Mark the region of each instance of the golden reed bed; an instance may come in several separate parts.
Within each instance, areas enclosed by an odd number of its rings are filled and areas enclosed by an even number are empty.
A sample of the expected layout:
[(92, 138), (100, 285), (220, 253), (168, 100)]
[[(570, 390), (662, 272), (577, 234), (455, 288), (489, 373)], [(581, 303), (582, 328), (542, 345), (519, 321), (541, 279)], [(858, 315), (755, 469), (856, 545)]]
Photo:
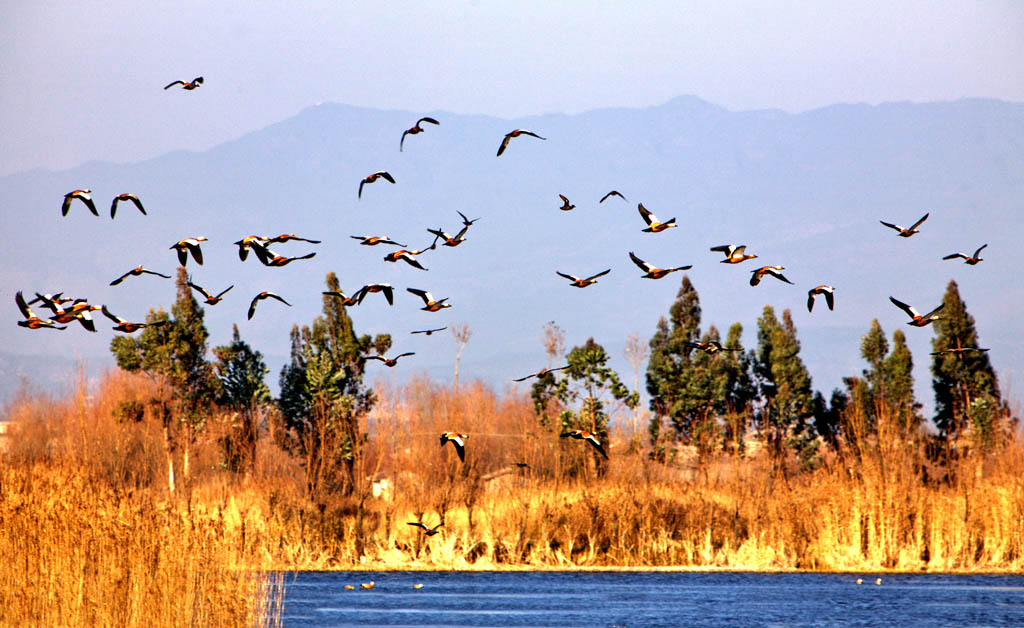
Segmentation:
[[(113, 372), (89, 394), (80, 382), (63, 398), (23, 393), (5, 409), (12, 426), (0, 462), (0, 625), (247, 626), (277, 623), (284, 579), (264, 575), (269, 571), (320, 569), (708, 569), (858, 571), (1017, 572), (1024, 570), (1024, 446), (1017, 435), (989, 453), (962, 457), (943, 469), (923, 468), (919, 444), (881, 432), (860, 457), (829, 455), (815, 470), (774, 473), (763, 457), (711, 456), (699, 470), (650, 462), (638, 441), (613, 437), (611, 465), (601, 478), (586, 467), (581, 477), (568, 476), (581, 451), (537, 427), (528, 398), (499, 398), (479, 384), (457, 394), (420, 380), (399, 390), (377, 389), (381, 397), (358, 470), (361, 483), (354, 495), (309, 501), (300, 462), (279, 449), (270, 433), (262, 432), (254, 469), (242, 477), (219, 467), (218, 438), (231, 430), (231, 417), (214, 417), (192, 445), (188, 476), (179, 468), (178, 491), (168, 493), (162, 430), (151, 423), (118, 420), (115, 408), (147, 391), (146, 379)], [(470, 434), (465, 465), (437, 446), (437, 435), (454, 424)], [(440, 534), (428, 538), (406, 522), (417, 520), (432, 525), (444, 520)], [(529, 461), (531, 470), (501, 473), (507, 461)]]

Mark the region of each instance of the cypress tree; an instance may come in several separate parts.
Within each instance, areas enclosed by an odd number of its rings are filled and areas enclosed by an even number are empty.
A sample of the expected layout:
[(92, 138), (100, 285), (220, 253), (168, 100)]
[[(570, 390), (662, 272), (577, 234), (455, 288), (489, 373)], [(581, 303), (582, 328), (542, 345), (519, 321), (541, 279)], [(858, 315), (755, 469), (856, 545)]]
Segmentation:
[(265, 380), (268, 371), (261, 354), (241, 339), (237, 325), (233, 325), (232, 341), (229, 345), (214, 347), (213, 352), (217, 360), (213, 366), (221, 385), (218, 403), (235, 412), (240, 420), (230, 433), (220, 439), (225, 467), (234, 472), (250, 472), (255, 462), (255, 454), (258, 435), (258, 423), (264, 409), (270, 402), (270, 392)]

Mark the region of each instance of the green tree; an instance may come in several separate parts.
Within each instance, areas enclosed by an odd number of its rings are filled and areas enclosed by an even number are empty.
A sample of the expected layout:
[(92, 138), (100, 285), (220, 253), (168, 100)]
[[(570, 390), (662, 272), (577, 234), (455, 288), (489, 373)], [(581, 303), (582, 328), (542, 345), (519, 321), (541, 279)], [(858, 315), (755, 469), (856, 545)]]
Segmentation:
[[(347, 496), (356, 488), (355, 466), (366, 437), (360, 421), (374, 407), (374, 393), (363, 384), (365, 356), (372, 351), (383, 355), (391, 346), (391, 337), (385, 334), (372, 338), (368, 335), (358, 337), (340, 299), (325, 295), (323, 299), (323, 314), (315, 319), (311, 326), (293, 327), (291, 331), (291, 357), (280, 373), (281, 394), (278, 403), (285, 429), (282, 439), (287, 448), (303, 457), (309, 495), (320, 504), (328, 493), (337, 491)], [(326, 276), (327, 291), (341, 291), (337, 276), (332, 272)]]
[(758, 346), (754, 368), (760, 404), (755, 416), (777, 468), (782, 468), (787, 446), (805, 458), (813, 453), (814, 441), (808, 427), (808, 421), (813, 415), (814, 407), (811, 389), (811, 377), (799, 356), (800, 346), (789, 310), (784, 310), (782, 323), (778, 321), (771, 306), (766, 305), (758, 324)]
[[(935, 424), (946, 439), (954, 439), (964, 431), (967, 426), (971, 426), (974, 438), (983, 442), (990, 441), (999, 426), (999, 417), (1007, 414), (1006, 406), (1002, 402), (997, 377), (985, 351), (960, 351), (966, 348), (979, 348), (974, 318), (968, 313), (966, 305), (960, 296), (956, 282), (951, 280), (944, 295), (941, 318), (934, 323), (936, 335), (933, 340), (932, 385), (935, 395), (936, 409)], [(951, 350), (955, 352), (942, 353)]]
[(212, 349), (216, 359), (213, 366), (221, 385), (218, 401), (220, 405), (232, 411), (239, 420), (232, 423), (232, 430), (220, 440), (225, 464), (231, 471), (250, 473), (254, 464), (259, 424), (265, 409), (271, 401), (270, 391), (265, 381), (268, 370), (259, 351), (254, 351), (249, 344), (241, 340), (238, 327), (233, 325), (232, 343)]
[[(607, 366), (609, 356), (603, 347), (591, 338), (584, 345), (573, 348), (567, 356), (568, 366), (566, 370), (548, 374), (534, 382), (533, 395), (536, 412), (542, 416), (542, 423), (550, 424), (550, 417), (543, 416), (551, 407), (550, 400), (556, 399), (563, 408), (558, 418), (561, 432), (582, 429), (594, 433), (607, 449), (608, 417), (606, 406), (608, 398), (623, 401), (627, 407), (632, 408), (638, 404), (639, 398), (636, 392), (630, 393), (628, 387), (621, 382), (616, 372)], [(595, 458), (601, 470), (602, 462), (595, 451)]]
[(689, 385), (693, 363), (692, 353), (689, 343), (698, 341), (700, 337), (701, 310), (698, 295), (688, 276), (684, 274), (677, 297), (670, 308), (668, 319), (662, 317), (658, 322), (655, 334), (650, 341), (650, 358), (648, 362), (646, 387), (651, 399), (650, 408), (653, 414), (652, 421), (657, 421), (660, 425), (662, 417), (667, 417), (684, 442), (689, 442), (693, 435), (697, 418), (692, 403), (692, 392), (698, 385)]
[(206, 357), (208, 333), (204, 323), (204, 312), (192, 295), (185, 269), (179, 266), (176, 281), (177, 296), (169, 318), (163, 310), (149, 311), (146, 323), (166, 321), (163, 325), (146, 327), (137, 339), (127, 335), (116, 337), (111, 343), (110, 349), (119, 367), (130, 372), (143, 372), (158, 382), (158, 397), (150, 401), (150, 406), (163, 422), (165, 446), (167, 452), (169, 489), (175, 491), (173, 452), (182, 450), (182, 476), (187, 480), (189, 476), (189, 455), (198, 435), (204, 428), (215, 400), (218, 382)]
[(913, 358), (907, 345), (904, 333), (900, 329), (893, 332), (892, 350), (882, 366), (886, 384), (886, 401), (894, 415), (900, 428), (908, 434), (914, 431), (920, 426), (922, 419), (920, 414), (921, 404), (916, 401), (914, 393), (913, 364)]

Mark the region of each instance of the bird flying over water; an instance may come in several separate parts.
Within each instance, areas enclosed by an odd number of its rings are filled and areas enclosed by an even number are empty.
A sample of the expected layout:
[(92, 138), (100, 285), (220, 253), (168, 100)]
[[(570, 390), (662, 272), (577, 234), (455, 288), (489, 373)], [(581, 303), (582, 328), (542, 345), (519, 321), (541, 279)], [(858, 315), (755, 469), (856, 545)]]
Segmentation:
[(123, 201), (132, 202), (143, 215), (147, 215), (145, 210), (139, 198), (134, 194), (128, 193), (123, 193), (113, 198), (110, 208), (110, 216), (112, 220), (115, 217), (116, 209), (119, 202)]
[(464, 439), (468, 438), (468, 434), (461, 434), (453, 432), (444, 432), (440, 438), (440, 444), (442, 448), (447, 442), (451, 442), (453, 446), (456, 450), (460, 460), (464, 462)]
[(176, 85), (181, 85), (184, 90), (192, 91), (204, 83), (204, 77), (200, 76), (190, 81), (177, 80), (165, 86), (163, 89), (166, 90)]
[(603, 456), (607, 459), (609, 458), (602, 444), (595, 434), (586, 430), (577, 429), (569, 432), (560, 433), (560, 437), (564, 438), (568, 437), (570, 438), (584, 440), (590, 444)]
[(924, 215), (917, 221), (914, 224), (907, 228), (894, 224), (883, 221), (878, 221), (883, 225), (895, 230), (898, 232), (898, 236), (906, 238), (920, 232), (916, 229), (929, 217), (929, 212)]
[(521, 129), (517, 129), (506, 134), (497, 152), (497, 156), (501, 156), (508, 146), (511, 139), (523, 135), (527, 135), (542, 140), (546, 140), (546, 138), (540, 136), (533, 132)]
[(365, 184), (373, 183), (381, 178), (393, 184), (395, 183), (395, 180), (390, 173), (383, 171), (379, 171), (369, 175), (360, 181), (358, 196), (361, 200), (361, 194)]
[(816, 295), (824, 295), (828, 309), (832, 312), (834, 305), (834, 287), (827, 285), (820, 285), (808, 291), (807, 308), (809, 312), (812, 312)]
[(984, 244), (975, 251), (973, 255), (969, 256), (961, 253), (956, 253), (945, 256), (941, 259), (946, 260), (959, 258), (963, 258), (966, 264), (973, 266), (983, 260), (980, 256), (981, 251), (989, 245)]
[(87, 189), (78, 189), (65, 194), (61, 209), (63, 217), (67, 215), (73, 200), (77, 199), (83, 202), (95, 216), (100, 216), (91, 197), (91, 190)]
[(611, 269), (606, 269), (606, 270), (582, 279), (556, 270), (556, 274), (570, 281), (572, 286), (579, 288), (584, 288), (593, 284), (597, 283), (597, 278), (607, 275)]
[(169, 280), (171, 276), (147, 269), (140, 265), (135, 268), (125, 273), (114, 280), (108, 285), (115, 286), (121, 284), (124, 280), (130, 276), (139, 276), (142, 274), (152, 274)]
[(278, 300), (287, 306), (292, 306), (287, 301), (278, 295), (267, 291), (263, 291), (256, 295), (251, 302), (248, 311), (247, 317), (250, 321), (255, 313), (255, 309), (258, 303), (264, 299), (271, 298)]
[(641, 231), (655, 233), (663, 231), (669, 228), (677, 227), (676, 220), (674, 217), (663, 223), (659, 221), (657, 217), (640, 203), (638, 205), (638, 211), (648, 227)]
[(892, 303), (904, 311), (912, 319), (907, 325), (919, 327), (923, 327), (930, 324), (941, 317), (937, 313), (944, 308), (944, 304), (941, 304), (930, 312), (928, 314), (922, 315), (913, 307), (890, 296), (889, 298)]
[(424, 130), (420, 125), (425, 122), (436, 125), (440, 124), (437, 120), (431, 117), (421, 117), (413, 127), (403, 132), (400, 142), (400, 152), (403, 150), (405, 135), (414, 135), (423, 132)]
[(684, 271), (692, 268), (692, 265), (688, 265), (666, 269), (662, 269), (655, 267), (636, 256), (633, 252), (629, 252), (630, 259), (647, 274), (642, 275), (642, 278), (660, 279), (673, 272), (680, 271)]

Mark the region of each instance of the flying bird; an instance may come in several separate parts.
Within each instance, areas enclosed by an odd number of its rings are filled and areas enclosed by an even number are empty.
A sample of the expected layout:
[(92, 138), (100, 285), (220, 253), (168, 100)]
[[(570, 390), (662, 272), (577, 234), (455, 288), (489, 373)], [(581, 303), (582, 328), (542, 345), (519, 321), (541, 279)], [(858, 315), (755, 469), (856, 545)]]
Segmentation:
[(431, 312), (436, 312), (442, 309), (451, 307), (451, 305), (445, 302), (449, 299), (445, 298), (438, 301), (434, 299), (430, 292), (424, 290), (413, 288), (407, 288), (407, 291), (422, 298), (426, 306), (420, 309)]
[(725, 254), (725, 259), (720, 263), (735, 264), (740, 263), (747, 260), (756, 258), (758, 256), (751, 254), (749, 255), (745, 253), (746, 245), (737, 246), (731, 245), (722, 245), (710, 248), (712, 252), (721, 252)]
[(560, 210), (565, 211), (569, 211), (575, 208), (576, 206), (570, 203), (569, 199), (565, 196), (559, 193), (559, 197), (563, 202), (562, 206), (559, 207)]
[(256, 305), (261, 301), (268, 298), (273, 298), (283, 303), (288, 306), (292, 305), (278, 295), (267, 291), (263, 291), (256, 295), (251, 302), (248, 311), (247, 318), (251, 320), (255, 312)]
[(480, 218), (473, 219), (471, 220), (466, 217), (462, 212), (458, 211), (457, 212), (463, 220), (462, 224), (467, 227), (472, 226), (475, 222), (479, 220)]
[(203, 258), (200, 243), (208, 239), (203, 236), (182, 239), (168, 248), (176, 250), (180, 265), (185, 266), (190, 252), (197, 264), (203, 265)]
[(834, 287), (829, 285), (820, 285), (808, 291), (807, 309), (810, 313), (813, 309), (814, 303), (816, 295), (824, 295), (828, 309), (832, 311), (834, 307)]
[(455, 448), (460, 459), (460, 461), (464, 461), (464, 439), (468, 438), (468, 434), (461, 434), (453, 432), (445, 432), (440, 437), (440, 444), (442, 448), (447, 442), (451, 442)]
[(125, 273), (114, 280), (108, 285), (115, 286), (121, 284), (124, 280), (130, 276), (139, 276), (142, 274), (152, 274), (163, 278), (170, 279), (171, 276), (147, 269), (140, 265), (135, 268)]
[(92, 332), (96, 332), (94, 323), (89, 312), (101, 310), (101, 306), (90, 305), (83, 299), (77, 299), (72, 305), (70, 309), (65, 309), (59, 306), (55, 310), (55, 315), (50, 317), (50, 320), (62, 324), (66, 324), (76, 320), (88, 331)]
[(35, 315), (24, 299), (21, 291), (18, 291), (15, 296), (16, 303), (24, 319), (17, 322), (18, 325), (29, 329), (51, 328), (54, 329), (66, 329), (66, 326), (58, 325), (53, 320), (44, 320)]
[(238, 253), (240, 260), (244, 262), (247, 258), (249, 250), (254, 245), (259, 245), (268, 241), (268, 237), (252, 235), (245, 237), (233, 243), (239, 247)]
[(883, 221), (878, 221), (883, 225), (895, 230), (898, 232), (898, 236), (906, 238), (920, 232), (916, 229), (929, 217), (929, 213), (927, 213), (916, 222), (908, 228)]
[(414, 135), (423, 132), (425, 129), (421, 127), (421, 123), (428, 123), (436, 125), (440, 124), (436, 119), (429, 117), (423, 117), (418, 120), (413, 127), (403, 132), (400, 142), (400, 152), (403, 150), (404, 140), (407, 135)]
[(677, 227), (676, 220), (674, 217), (664, 223), (660, 222), (656, 216), (639, 203), (638, 210), (648, 227), (641, 231), (655, 233), (663, 231), (669, 228)]
[(713, 340), (703, 342), (687, 341), (687, 350), (696, 349), (702, 351), (710, 355), (713, 355), (723, 351), (728, 352), (734, 352), (741, 351), (741, 349), (724, 347), (719, 341)]
[(392, 358), (386, 358), (379, 355), (365, 356), (364, 360), (378, 360), (384, 363), (385, 366), (392, 368), (396, 366), (399, 359), (403, 357), (415, 355), (415, 352), (407, 352), (395, 356)]
[(251, 245), (253, 251), (264, 265), (274, 267), (283, 267), (294, 261), (310, 259), (316, 256), (316, 252), (312, 252), (305, 255), (299, 256), (287, 257), (276, 253), (257, 244)]
[(424, 531), (424, 535), (429, 537), (438, 534), (439, 530), (437, 529), (444, 525), (443, 521), (432, 528), (428, 528), (425, 524), (418, 522), (407, 522), (407, 526), (408, 525), (420, 528)]
[(608, 456), (603, 446), (594, 433), (584, 430), (577, 429), (569, 432), (560, 433), (560, 437), (564, 438), (568, 437), (571, 438), (584, 440), (592, 445), (604, 458), (608, 459)]
[(224, 294), (225, 294), (235, 286), (231, 285), (229, 287), (217, 294), (213, 295), (202, 287), (189, 280), (188, 285), (202, 294), (205, 299), (205, 303), (212, 306), (217, 304), (221, 301)]
[(409, 333), (414, 334), (423, 334), (429, 336), (434, 333), (446, 330), (448, 326), (444, 326), (446, 327), (439, 328), (419, 330), (415, 330)]
[(101, 308), (102, 313), (115, 323), (113, 330), (129, 334), (149, 326), (162, 326), (168, 324), (169, 320), (161, 320), (150, 323), (132, 323), (114, 314), (104, 305)]
[(764, 275), (770, 275), (786, 283), (793, 284), (793, 282), (789, 281), (781, 272), (785, 268), (780, 266), (764, 266), (751, 272), (750, 286), (755, 286), (759, 284)]
[(642, 278), (660, 279), (673, 272), (679, 271), (683, 271), (691, 269), (693, 265), (688, 265), (666, 269), (662, 269), (655, 267), (636, 256), (633, 252), (629, 252), (630, 259), (647, 274), (642, 275)]
[(508, 146), (511, 139), (523, 135), (527, 135), (542, 140), (546, 140), (546, 138), (540, 136), (533, 132), (521, 129), (517, 129), (506, 134), (497, 152), (497, 156), (501, 156)]
[(319, 244), (323, 242), (320, 240), (314, 240), (301, 237), (288, 233), (290, 234), (284, 234), (271, 238), (265, 239), (269, 243), (284, 243), (290, 241), (300, 241), (312, 244)]
[(390, 173), (383, 171), (379, 171), (367, 176), (360, 181), (358, 196), (361, 200), (361, 193), (365, 184), (373, 183), (380, 178), (382, 178), (391, 183), (394, 184), (395, 180)]
[(359, 299), (361, 292), (357, 291), (352, 297), (347, 297), (343, 292), (337, 291), (322, 291), (323, 295), (342, 299), (342, 305), (346, 307), (356, 305), (358, 305)]
[(434, 247), (433, 245), (425, 249), (413, 251), (402, 249), (394, 251), (386, 255), (383, 259), (388, 262), (396, 262), (400, 260), (405, 262), (415, 268), (426, 271), (427, 269), (420, 264), (416, 256), (428, 250), (432, 250)]
[(939, 319), (938, 312), (943, 309), (944, 304), (941, 304), (930, 312), (928, 314), (922, 315), (913, 307), (898, 300), (890, 296), (889, 298), (892, 303), (904, 311), (912, 320), (907, 324), (916, 327), (924, 327)]
[(611, 269), (606, 269), (606, 270), (582, 279), (571, 275), (556, 271), (558, 275), (569, 280), (572, 286), (579, 288), (584, 288), (593, 284), (597, 283), (597, 278), (601, 277), (609, 273)]
[(568, 369), (571, 365), (565, 365), (567, 366), (552, 368), (548, 369), (548, 368), (541, 369), (540, 371), (512, 380), (516, 382), (521, 382), (534, 377), (541, 378), (551, 372), (563, 370)]
[(123, 193), (113, 198), (110, 208), (110, 216), (112, 220), (115, 217), (116, 209), (119, 202), (123, 201), (132, 202), (143, 215), (147, 215), (145, 210), (139, 198), (134, 194), (128, 193)]
[(615, 196), (620, 198), (624, 201), (628, 200), (620, 193), (616, 190), (612, 190), (606, 194), (600, 199), (599, 204), (602, 203), (610, 197)]
[(181, 80), (177, 80), (165, 86), (163, 89), (166, 90), (176, 85), (181, 85), (184, 90), (192, 91), (202, 85), (204, 81), (203, 77), (199, 76), (188, 82)]
[(359, 245), (371, 246), (375, 246), (379, 244), (389, 244), (403, 247), (408, 246), (390, 239), (388, 236), (350, 236), (350, 237), (361, 241)]
[(980, 256), (981, 251), (989, 245), (984, 244), (975, 251), (973, 255), (969, 256), (958, 252), (943, 257), (942, 260), (947, 260), (959, 258), (963, 258), (966, 264), (973, 266), (984, 260)]
[(367, 294), (380, 292), (383, 293), (389, 305), (393, 305), (393, 287), (387, 283), (382, 283), (380, 284), (366, 284), (353, 296), (358, 297), (357, 303), (361, 305)]
[(73, 200), (77, 199), (83, 202), (95, 216), (100, 216), (91, 197), (91, 190), (87, 189), (78, 189), (65, 194), (61, 209), (63, 217), (67, 215)]
[(951, 354), (956, 355), (958, 359), (962, 359), (963, 354), (973, 352), (987, 352), (991, 349), (986, 348), (970, 347), (958, 347), (956, 348), (952, 348), (944, 349), (939, 351), (931, 352), (931, 355), (940, 355)]
[(467, 232), (469, 227), (464, 225), (462, 229), (457, 234), (453, 236), (449, 234), (441, 229), (427, 229), (428, 232), (436, 236), (437, 239), (441, 239), (443, 246), (453, 247), (457, 246), (466, 240), (465, 235)]

